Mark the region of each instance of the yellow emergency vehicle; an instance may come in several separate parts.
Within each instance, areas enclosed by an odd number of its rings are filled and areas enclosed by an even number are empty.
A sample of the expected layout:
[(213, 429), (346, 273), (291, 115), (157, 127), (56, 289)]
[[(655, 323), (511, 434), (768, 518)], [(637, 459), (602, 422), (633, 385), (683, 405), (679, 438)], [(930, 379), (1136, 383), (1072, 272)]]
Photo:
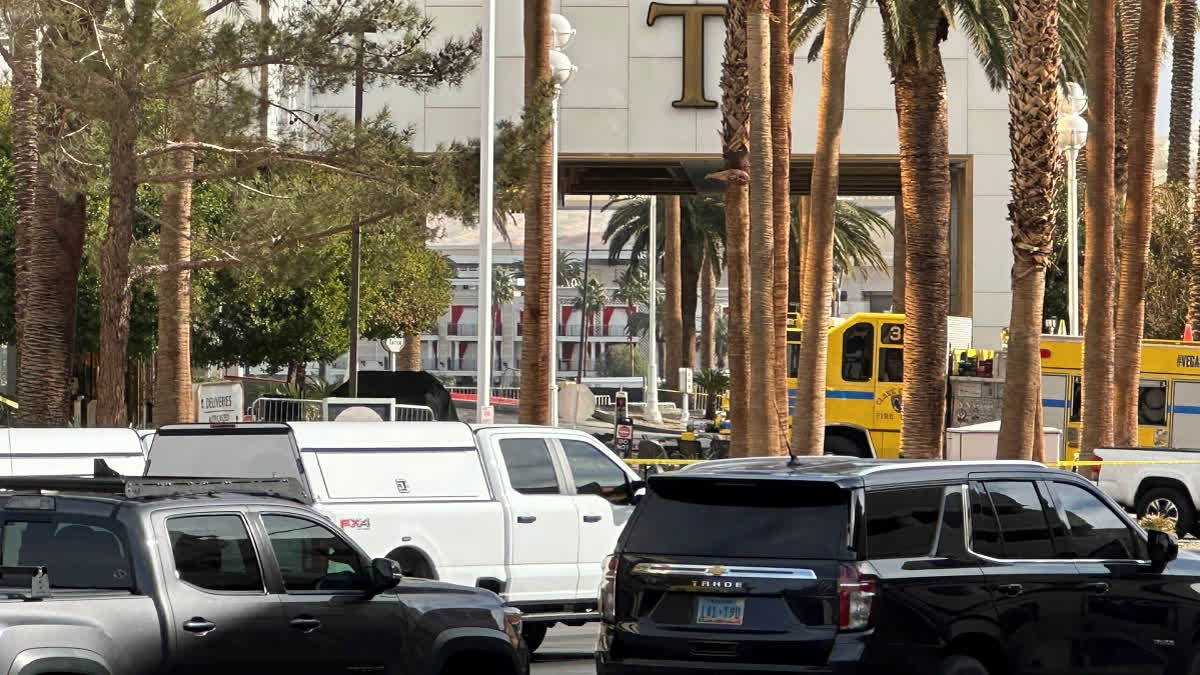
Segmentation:
[[(1200, 343), (1187, 341), (1145, 340), (1142, 345), (1138, 406), (1139, 427), (1138, 445), (1144, 447), (1200, 447)], [(1043, 398), (1043, 418), (1046, 425), (1067, 429), (1067, 447), (1073, 451), (1078, 449), (1080, 424), (1082, 337), (1042, 336)]]
[[(826, 391), (826, 451), (836, 455), (898, 457), (903, 379), (904, 317), (899, 314), (862, 313), (834, 321), (829, 333)], [(1146, 447), (1200, 447), (1200, 342), (1147, 340), (1143, 342), (1139, 396), (1139, 445)], [(1082, 337), (1043, 335), (1040, 342), (1043, 374), (1043, 419), (1045, 426), (1066, 429), (1068, 455), (1078, 449), (1080, 420), (1080, 385), (1082, 365)], [(792, 313), (787, 317), (789, 417), (794, 410), (800, 339), (799, 314)], [(965, 331), (951, 316), (950, 350), (966, 348), (969, 337), (969, 323)], [(995, 379), (1000, 373), (984, 372), (984, 365), (990, 365), (990, 354), (980, 351), (973, 363), (982, 364), (976, 374)], [(949, 371), (951, 378), (962, 373)], [(958, 366), (948, 358), (952, 369)]]

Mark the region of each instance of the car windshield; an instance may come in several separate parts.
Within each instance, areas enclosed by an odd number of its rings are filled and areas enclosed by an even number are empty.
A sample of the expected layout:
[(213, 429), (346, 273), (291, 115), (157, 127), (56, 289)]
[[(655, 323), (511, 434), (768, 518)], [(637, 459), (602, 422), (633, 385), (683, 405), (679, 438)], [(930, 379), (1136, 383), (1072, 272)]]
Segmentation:
[[(0, 539), (3, 567), (46, 567), (52, 589), (74, 589), (131, 590), (133, 583), (124, 528), (114, 520), (81, 516), (47, 514), (47, 517), (6, 515)], [(0, 587), (27, 586), (28, 578), (0, 577)]]
[(632, 525), (624, 550), (631, 553), (685, 555), (711, 557), (828, 559), (850, 558), (848, 543), (849, 492), (830, 484), (793, 481), (738, 481), (672, 478), (653, 482)]
[(176, 434), (159, 433), (153, 440), (145, 472), (146, 476), (256, 478), (300, 478), (297, 462), (290, 435), (285, 433), (265, 434), (192, 433)]

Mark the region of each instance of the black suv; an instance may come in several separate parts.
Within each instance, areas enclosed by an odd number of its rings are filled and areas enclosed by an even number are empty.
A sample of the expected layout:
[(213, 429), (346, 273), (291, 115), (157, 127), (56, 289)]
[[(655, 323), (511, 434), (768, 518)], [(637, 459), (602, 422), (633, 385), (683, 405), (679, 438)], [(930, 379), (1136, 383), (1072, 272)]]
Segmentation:
[(1200, 557), (1177, 557), (1177, 546), (1169, 534), (1142, 530), (1118, 507), (1081, 476), (1027, 462), (913, 462), (824, 457), (790, 460), (785, 457), (713, 461), (650, 478), (647, 491), (608, 561), (600, 601), (604, 622), (596, 656), (599, 675), (713, 672), (866, 673), (933, 673), (947, 675), (1200, 673), (1200, 654), (1193, 655), (1200, 626)]

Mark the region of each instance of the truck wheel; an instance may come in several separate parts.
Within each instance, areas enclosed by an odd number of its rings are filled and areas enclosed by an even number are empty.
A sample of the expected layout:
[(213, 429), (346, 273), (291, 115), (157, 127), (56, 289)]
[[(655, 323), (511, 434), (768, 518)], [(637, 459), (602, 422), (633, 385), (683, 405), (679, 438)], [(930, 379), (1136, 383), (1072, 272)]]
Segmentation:
[(938, 671), (939, 675), (989, 675), (988, 669), (979, 661), (973, 657), (962, 655), (953, 655), (946, 658), (942, 661)]
[(522, 629), (522, 636), (528, 649), (531, 654), (537, 650), (543, 642), (549, 627), (548, 623), (530, 623), (524, 625)]
[(1186, 494), (1176, 488), (1164, 487), (1148, 489), (1140, 497), (1136, 505), (1136, 512), (1139, 519), (1149, 515), (1159, 515), (1174, 519), (1176, 523), (1175, 527), (1177, 536), (1182, 538), (1192, 530), (1195, 525), (1195, 511), (1190, 499)]

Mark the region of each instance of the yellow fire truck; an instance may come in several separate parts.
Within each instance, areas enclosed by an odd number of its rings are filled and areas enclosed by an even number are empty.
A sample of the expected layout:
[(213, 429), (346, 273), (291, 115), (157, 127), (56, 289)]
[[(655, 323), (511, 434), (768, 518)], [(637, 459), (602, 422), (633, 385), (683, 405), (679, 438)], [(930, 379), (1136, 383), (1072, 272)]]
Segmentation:
[[(829, 332), (826, 392), (826, 451), (835, 454), (891, 458), (898, 455), (903, 379), (904, 316), (899, 314), (861, 313), (835, 321)], [(1139, 445), (1150, 447), (1200, 447), (1200, 342), (1146, 340), (1143, 344), (1139, 398)], [(1068, 455), (1078, 448), (1082, 343), (1081, 337), (1043, 335), (1041, 339), (1044, 425), (1064, 429)], [(969, 320), (951, 316), (948, 355), (950, 387), (963, 382), (991, 386), (999, 393), (1004, 376), (1004, 355), (969, 349), (970, 333)], [(794, 411), (800, 335), (798, 314), (788, 315), (788, 363), (789, 415)], [(983, 410), (985, 416), (994, 410), (993, 419), (999, 419), (998, 394), (993, 408)], [(970, 423), (988, 420), (975, 418)]]

